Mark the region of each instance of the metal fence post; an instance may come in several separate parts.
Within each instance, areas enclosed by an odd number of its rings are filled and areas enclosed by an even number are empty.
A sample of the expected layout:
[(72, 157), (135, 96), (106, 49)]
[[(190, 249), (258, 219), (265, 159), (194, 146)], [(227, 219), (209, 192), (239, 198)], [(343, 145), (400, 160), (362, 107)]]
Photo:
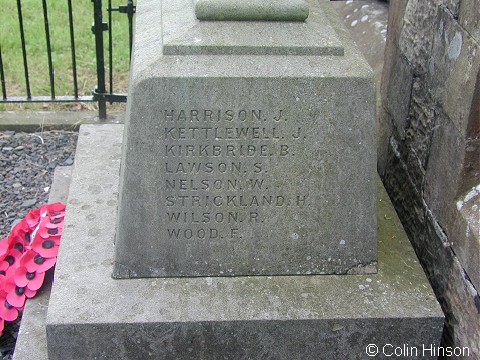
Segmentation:
[(130, 58), (130, 62), (131, 60), (132, 51), (133, 45), (133, 18), (136, 11), (136, 8), (132, 0), (128, 0), (127, 3), (127, 12), (129, 24), (129, 42), (130, 54), (129, 52)]
[(92, 26), (92, 31), (95, 36), (96, 50), (97, 74), (97, 86), (93, 92), (94, 99), (98, 100), (99, 112), (99, 116), (100, 120), (106, 120), (107, 116), (106, 109), (105, 92), (106, 94), (105, 75), (104, 50), (103, 37), (103, 32), (108, 30), (108, 25), (102, 22), (102, 0), (91, 0), (94, 4), (94, 22)]
[(2, 92), (2, 98), (3, 100), (7, 99), (7, 95), (6, 91), (5, 80), (3, 64), (2, 57), (1, 44), (0, 46), (0, 77)]

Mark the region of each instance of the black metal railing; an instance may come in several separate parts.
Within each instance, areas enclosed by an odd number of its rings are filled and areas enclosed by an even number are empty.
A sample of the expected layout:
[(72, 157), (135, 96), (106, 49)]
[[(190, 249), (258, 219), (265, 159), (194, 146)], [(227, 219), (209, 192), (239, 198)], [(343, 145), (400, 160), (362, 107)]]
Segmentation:
[[(103, 11), (102, 0), (92, 0), (94, 21), (91, 29), (93, 33), (92, 42), (95, 46), (97, 84), (91, 95), (79, 96), (77, 69), (77, 62), (72, 1), (68, 0), (68, 21), (70, 40), (73, 88), (72, 95), (57, 96), (55, 92), (55, 71), (52, 59), (52, 49), (47, 4), (46, 0), (42, 0), (46, 45), (50, 95), (33, 96), (31, 90), (29, 69), (21, 0), (17, 0), (18, 21), (22, 53), (25, 82), (25, 96), (8, 96), (5, 75), (5, 69), (2, 57), (2, 48), (0, 43), (0, 75), (2, 96), (0, 99), (0, 103), (70, 102), (97, 102), (99, 110), (99, 119), (107, 119), (106, 103), (126, 102), (127, 94), (114, 94), (113, 67), (113, 42), (112, 13), (116, 11), (127, 15), (128, 19), (130, 55), (132, 50), (133, 26), (133, 20), (135, 12), (135, 6), (132, 0), (128, 0), (126, 5), (112, 7), (112, 0), (108, 0), (108, 6), (106, 10), (108, 14), (108, 23), (103, 23)], [(107, 93), (105, 74), (104, 33), (108, 31), (109, 90)]]
[(72, 69), (73, 81), (74, 93), (74, 97), (78, 98), (78, 82), (76, 64), (75, 38), (74, 34), (73, 15), (73, 11), (72, 4), (71, 0), (68, 0), (68, 13), (69, 19), (70, 39), (71, 47)]
[(1, 44), (0, 47), (0, 77), (2, 92), (2, 99), (5, 100), (6, 100), (7, 97), (6, 92), (5, 80), (3, 68), (3, 62), (2, 57)]

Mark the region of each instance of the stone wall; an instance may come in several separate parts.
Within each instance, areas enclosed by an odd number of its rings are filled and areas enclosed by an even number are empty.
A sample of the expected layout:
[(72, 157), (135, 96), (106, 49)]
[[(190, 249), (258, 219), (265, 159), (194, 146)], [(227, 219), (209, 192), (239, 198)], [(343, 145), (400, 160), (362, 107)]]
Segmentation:
[(480, 211), (480, 0), (399, 0), (390, 2), (389, 23), (381, 90), (382, 104), (379, 115), (378, 170), (391, 197), (447, 317), (443, 340), (445, 346), (469, 346), (471, 358), (480, 358), (480, 245), (479, 241)]

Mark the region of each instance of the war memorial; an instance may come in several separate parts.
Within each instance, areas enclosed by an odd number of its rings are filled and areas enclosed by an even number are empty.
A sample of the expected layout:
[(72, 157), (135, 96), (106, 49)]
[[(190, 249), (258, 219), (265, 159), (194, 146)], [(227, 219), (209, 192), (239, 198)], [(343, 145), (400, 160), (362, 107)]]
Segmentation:
[(328, 1), (143, 0), (138, 3), (126, 125), (94, 125), (82, 126), (68, 200), (66, 223), (47, 318), (47, 339), (49, 359), (365, 359), (372, 344), (380, 352), (385, 344), (404, 349), (405, 358), (437, 358), (428, 347), (440, 342), (444, 317), (376, 172), (375, 99), (372, 71), (351, 40)]

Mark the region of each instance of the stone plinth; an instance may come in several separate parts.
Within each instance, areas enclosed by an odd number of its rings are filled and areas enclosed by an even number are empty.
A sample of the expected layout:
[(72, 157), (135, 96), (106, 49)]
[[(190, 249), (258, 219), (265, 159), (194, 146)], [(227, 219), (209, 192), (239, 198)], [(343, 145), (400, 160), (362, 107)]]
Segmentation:
[(140, 3), (137, 11), (135, 44), (122, 163), (118, 225), (116, 235), (114, 276), (119, 278), (144, 277), (335, 274), (375, 272), (377, 260), (375, 175), (376, 171), (374, 89), (371, 69), (349, 40), (327, 1), (309, 1), (309, 16), (305, 22), (201, 22), (195, 17), (192, 0), (164, 0), (160, 8), (157, 1), (148, 0)]
[(378, 183), (378, 213), (379, 269), (377, 274), (361, 275), (274, 276), (137, 279), (116, 280), (111, 277), (118, 191), (122, 125), (88, 125), (81, 128), (64, 229), (47, 319), (47, 332), (49, 359), (194, 359), (257, 358), (278, 359), (366, 359), (365, 346), (375, 343), (380, 349), (387, 344), (400, 347), (407, 343), (408, 349), (418, 348), (420, 358), (436, 358), (422, 353), (422, 345), (439, 344), (443, 326), (443, 315), (383, 187)]

